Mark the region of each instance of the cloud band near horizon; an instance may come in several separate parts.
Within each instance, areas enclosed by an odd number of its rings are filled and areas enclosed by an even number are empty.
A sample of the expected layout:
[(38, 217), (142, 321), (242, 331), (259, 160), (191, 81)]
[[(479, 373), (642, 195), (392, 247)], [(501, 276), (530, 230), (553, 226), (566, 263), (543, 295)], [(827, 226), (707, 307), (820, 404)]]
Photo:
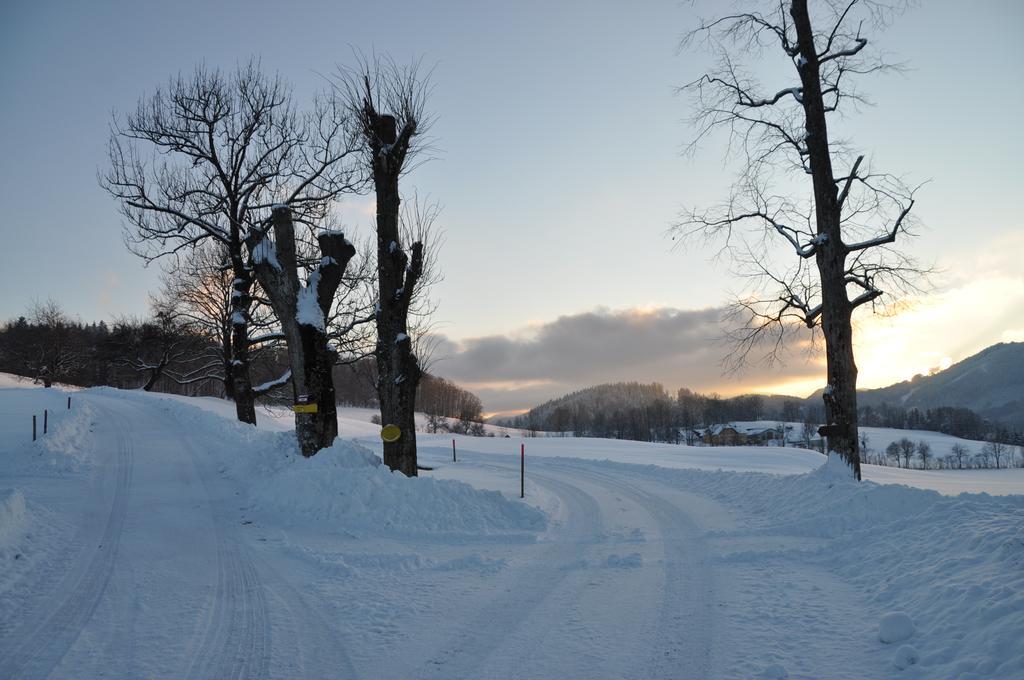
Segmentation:
[(526, 409), (563, 394), (596, 384), (622, 381), (659, 382), (671, 390), (682, 387), (709, 392), (736, 393), (786, 379), (815, 379), (823, 373), (820, 362), (799, 360), (789, 364), (784, 377), (778, 368), (752, 365), (738, 377), (725, 376), (722, 363), (728, 352), (722, 308), (690, 310), (663, 307), (654, 309), (596, 310), (568, 315), (505, 335), (492, 335), (454, 341), (442, 335), (436, 335), (431, 371), (454, 381), (480, 396), (488, 412), (505, 412)]

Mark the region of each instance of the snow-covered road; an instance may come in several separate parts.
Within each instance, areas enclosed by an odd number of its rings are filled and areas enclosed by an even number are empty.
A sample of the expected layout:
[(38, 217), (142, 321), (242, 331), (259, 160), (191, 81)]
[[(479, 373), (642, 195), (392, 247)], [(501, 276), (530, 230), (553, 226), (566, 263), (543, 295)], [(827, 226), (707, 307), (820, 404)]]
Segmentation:
[[(0, 678), (511, 678), (993, 678), (1024, 677), (1024, 656), (1017, 645), (1023, 622), (1024, 497), (945, 496), (929, 491), (845, 480), (828, 466), (807, 475), (686, 469), (662, 464), (677, 451), (694, 457), (711, 454), (631, 443), (573, 439), (527, 440), (526, 500), (520, 502), (517, 440), (459, 438), (459, 462), (451, 463), (450, 438), (423, 436), (420, 460), (434, 469), (413, 480), (387, 473), (365, 449), (342, 441), (308, 461), (296, 456), (291, 432), (248, 428), (178, 400), (100, 388), (77, 393), (74, 411), (60, 411), (60, 394), (0, 391), (1, 411), (51, 407), (51, 433), (39, 442), (4, 446), (0, 490)], [(750, 455), (754, 470), (799, 465), (808, 452), (762, 450), (732, 455), (734, 466)], [(879, 641), (879, 621), (902, 610), (913, 620), (906, 646)], [(1, 432), (9, 443), (25, 434), (12, 428)], [(595, 459), (604, 451), (630, 463)]]
[[(589, 466), (554, 460), (531, 462), (531, 490), (548, 494), (558, 506), (556, 523), (536, 545), (519, 549), (526, 554), (512, 562), (502, 586), (469, 605), (459, 617), (464, 622), (452, 639), (443, 643), (430, 655), (435, 666), (429, 678), (503, 678), (513, 667), (522, 678), (549, 678), (557, 668), (563, 677), (709, 677), (711, 581), (701, 562), (706, 554), (684, 503), (680, 506), (620, 480), (589, 470)], [(459, 463), (514, 485), (520, 471), (512, 464), (497, 464), (470, 454)]]
[(5, 612), (7, 622), (15, 622), (0, 639), (0, 677), (248, 678), (286, 677), (296, 669), (295, 658), (315, 653), (318, 659), (343, 673), (350, 665), (327, 620), (315, 615), (315, 605), (254, 557), (240, 517), (237, 489), (221, 477), (191, 433), (149, 405), (92, 394), (85, 396), (95, 415), (96, 474), (87, 492), (76, 494), (77, 506), (70, 506), (68, 515), (79, 519), (72, 538), (56, 557), (64, 571), (49, 570), (27, 583), (17, 611)]
[[(71, 539), (54, 559), (62, 566), (30, 579), (0, 643), (0, 676), (7, 678), (157, 677), (180, 678), (345, 677), (499, 678), (514, 668), (519, 678), (564, 677), (707, 677), (710, 650), (712, 586), (700, 537), (683, 493), (661, 496), (591, 465), (570, 465), (559, 459), (531, 462), (530, 491), (553, 509), (554, 520), (537, 541), (518, 541), (515, 545), (402, 541), (408, 554), (439, 565), (468, 556), (496, 569), (438, 569), (435, 583), (417, 586), (434, 591), (452, 586), (454, 598), (437, 600), (432, 607), (392, 611), (390, 628), (361, 630), (357, 667), (351, 659), (344, 610), (350, 597), (381, 598), (387, 576), (402, 571), (386, 558), (339, 583), (336, 575), (288, 567), (295, 554), (293, 531), (288, 540), (265, 540), (268, 534), (284, 535), (281, 530), (248, 516), (240, 491), (216, 464), (207, 438), (146, 403), (98, 394), (84, 394), (94, 413), (95, 467), (88, 490), (65, 508), (67, 518), (78, 518)], [(459, 468), (497, 485), (514, 485), (519, 469), (492, 457), (467, 453)], [(319, 555), (357, 552), (351, 539), (318, 537)], [(395, 641), (388, 630), (396, 633), (406, 654), (387, 654)], [(457, 573), (471, 576), (459, 586), (450, 582)]]

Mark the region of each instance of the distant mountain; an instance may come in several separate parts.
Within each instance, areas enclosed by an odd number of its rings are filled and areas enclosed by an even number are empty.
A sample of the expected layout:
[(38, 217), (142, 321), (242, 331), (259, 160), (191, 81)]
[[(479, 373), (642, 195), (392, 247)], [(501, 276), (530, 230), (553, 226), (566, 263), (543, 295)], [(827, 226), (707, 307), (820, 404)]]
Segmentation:
[[(915, 408), (923, 410), (940, 406), (967, 407), (984, 417), (1018, 427), (1024, 427), (1024, 342), (996, 344), (941, 371), (928, 376), (918, 375), (912, 379), (883, 388), (861, 391), (857, 402), (862, 406), (886, 403), (908, 409)], [(820, 393), (816, 393), (811, 399), (820, 398)]]
[[(919, 375), (910, 380), (882, 388), (859, 391), (859, 406), (876, 406), (886, 403), (900, 408), (925, 410), (938, 407), (960, 407), (969, 409), (986, 419), (997, 421), (1024, 430), (1024, 342), (994, 345), (939, 372), (927, 376)], [(634, 382), (600, 385), (580, 390), (546, 402), (517, 418), (494, 418), (495, 422), (516, 422), (516, 427), (527, 421), (550, 427), (555, 412), (562, 409), (609, 413), (647, 407), (676, 397), (658, 383), (642, 384)], [(787, 401), (816, 408), (822, 405), (820, 390), (806, 398), (777, 395), (745, 395), (724, 399), (727, 419), (753, 419), (755, 409), (758, 416), (774, 418), (780, 416)], [(730, 409), (739, 413), (730, 415)]]
[(581, 408), (589, 412), (622, 410), (649, 405), (656, 401), (665, 401), (671, 398), (662, 385), (657, 383), (645, 384), (634, 382), (603, 384), (586, 388), (548, 401), (530, 410), (526, 416), (536, 422), (545, 422), (558, 408)]

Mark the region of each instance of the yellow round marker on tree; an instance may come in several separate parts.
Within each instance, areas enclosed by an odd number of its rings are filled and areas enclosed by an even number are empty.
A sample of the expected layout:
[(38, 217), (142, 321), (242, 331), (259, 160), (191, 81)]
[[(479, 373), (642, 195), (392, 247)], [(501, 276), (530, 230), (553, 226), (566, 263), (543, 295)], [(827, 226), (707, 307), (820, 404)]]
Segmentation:
[(381, 437), (384, 442), (391, 443), (398, 441), (401, 436), (401, 430), (397, 425), (389, 424), (382, 428), (381, 433)]

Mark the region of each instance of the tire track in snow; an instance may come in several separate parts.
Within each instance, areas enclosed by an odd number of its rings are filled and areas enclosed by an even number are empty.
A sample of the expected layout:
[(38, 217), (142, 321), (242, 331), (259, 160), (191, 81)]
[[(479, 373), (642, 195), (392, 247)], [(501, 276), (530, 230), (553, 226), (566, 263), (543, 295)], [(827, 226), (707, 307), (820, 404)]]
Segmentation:
[(236, 540), (224, 536), (222, 528), (216, 528), (218, 548), (218, 579), (211, 613), (200, 635), (202, 642), (190, 664), (187, 677), (196, 679), (257, 678), (268, 677), (270, 634), (266, 603), (262, 587), (252, 563)]
[[(357, 676), (354, 666), (339, 641), (342, 637), (314, 603), (310, 602), (272, 567), (253, 553), (235, 533), (234, 525), (224, 520), (232, 514), (211, 490), (208, 480), (212, 472), (202, 465), (202, 458), (193, 442), (187, 436), (183, 442), (204, 489), (216, 537), (218, 577), (212, 605), (202, 626), (193, 636), (195, 653), (189, 662), (186, 677), (196, 680), (220, 680), (224, 678), (254, 679), (270, 677), (315, 677), (329, 667), (332, 677), (351, 679)], [(271, 667), (274, 633), (278, 627), (288, 659), (277, 659), (273, 673)]]
[(186, 677), (196, 680), (255, 679), (269, 677), (269, 664), (271, 633), (264, 590), (247, 548), (235, 537), (230, 535), (223, 518), (223, 509), (211, 492), (207, 477), (193, 443), (187, 438), (183, 441), (205, 489), (216, 538), (218, 574), (212, 605), (202, 629), (196, 633), (201, 641), (189, 664)]
[(288, 582), (280, 573), (257, 555), (254, 559), (268, 593), (268, 598), (276, 607), (275, 611), (286, 608), (290, 625), (279, 632), (275, 625), (275, 647), (288, 650), (287, 658), (275, 657), (271, 669), (272, 677), (305, 678), (323, 677), (325, 672), (337, 680), (354, 680), (358, 675), (343, 643), (346, 636), (338, 631), (334, 623), (320, 610), (318, 602), (312, 602)]
[[(30, 618), (0, 644), (0, 677), (12, 679), (46, 677), (57, 666), (77, 639), (97, 608), (110, 581), (116, 560), (124, 523), (132, 479), (133, 455), (128, 421), (114, 411), (106, 411), (106, 422), (115, 423), (117, 444), (115, 482), (110, 509), (103, 531), (84, 569), (75, 569), (74, 565), (83, 563), (84, 559), (75, 559), (70, 570), (50, 596), (32, 608), (39, 614)], [(82, 528), (81, 542), (89, 542), (87, 527)]]
[(705, 550), (700, 549), (700, 540), (696, 528), (686, 512), (659, 495), (627, 481), (620, 475), (603, 472), (585, 461), (576, 461), (571, 465), (542, 461), (545, 467), (584, 477), (630, 497), (648, 512), (659, 526), (664, 543), (665, 590), (659, 614), (659, 623), (651, 633), (658, 641), (652, 647), (660, 652), (651, 658), (651, 667), (641, 676), (648, 678), (706, 678), (711, 676), (711, 652), (713, 637), (713, 609), (711, 605), (711, 586)]
[[(571, 572), (567, 566), (585, 559), (586, 554), (600, 541), (603, 526), (598, 505), (593, 497), (573, 485), (543, 474), (531, 473), (531, 481), (552, 491), (569, 506), (568, 518), (559, 532), (566, 538), (577, 536), (590, 537), (585, 541), (555, 540), (532, 564), (540, 568), (526, 568), (507, 586), (506, 591), (486, 604), (439, 653), (429, 660), (423, 676), (449, 679), (478, 677), (478, 669), (484, 665), (501, 642), (523, 624), (530, 614), (548, 598)], [(519, 472), (509, 467), (498, 465), (476, 464), (480, 467), (498, 470), (504, 473)]]

